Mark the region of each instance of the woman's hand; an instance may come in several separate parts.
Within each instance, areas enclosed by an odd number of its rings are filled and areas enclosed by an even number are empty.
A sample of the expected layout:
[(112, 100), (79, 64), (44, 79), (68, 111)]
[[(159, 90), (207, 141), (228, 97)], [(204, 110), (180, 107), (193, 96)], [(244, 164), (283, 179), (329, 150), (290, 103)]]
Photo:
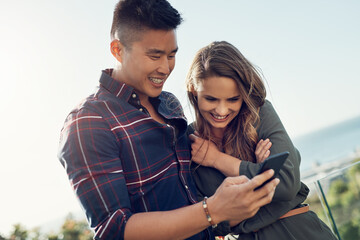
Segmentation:
[(220, 151), (217, 147), (215, 143), (201, 138), (195, 130), (195, 134), (191, 134), (189, 137), (193, 142), (191, 146), (192, 148), (191, 155), (192, 153), (192, 160), (197, 163), (203, 166), (207, 167), (211, 167), (216, 169), (223, 173), (226, 176), (239, 176), (239, 171), (241, 160), (238, 159)]
[(266, 158), (270, 156), (270, 149), (272, 145), (272, 144), (269, 139), (263, 140), (262, 138), (258, 143), (256, 147), (255, 153), (257, 161), (257, 163), (259, 163), (263, 162)]
[(197, 132), (195, 130), (195, 134), (190, 134), (189, 137), (192, 142), (191, 146), (192, 150), (191, 152), (192, 158), (193, 161), (203, 166), (211, 167), (215, 167), (215, 163), (218, 158), (220, 152), (216, 145), (212, 142), (204, 139), (198, 136)]

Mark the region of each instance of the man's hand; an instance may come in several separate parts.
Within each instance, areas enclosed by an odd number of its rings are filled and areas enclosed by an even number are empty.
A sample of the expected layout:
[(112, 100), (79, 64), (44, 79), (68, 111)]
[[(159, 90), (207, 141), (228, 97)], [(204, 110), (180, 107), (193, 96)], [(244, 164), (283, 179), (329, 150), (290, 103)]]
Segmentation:
[(234, 223), (234, 222), (238, 223), (255, 215), (259, 208), (271, 202), (275, 191), (275, 189), (279, 182), (279, 179), (275, 179), (268, 183), (263, 187), (255, 191), (254, 189), (273, 176), (274, 172), (273, 170), (269, 170), (249, 180), (246, 176), (230, 177), (226, 178), (222, 184), (219, 187), (213, 196), (208, 199), (208, 204), (210, 213), (215, 223), (218, 223), (226, 220)]

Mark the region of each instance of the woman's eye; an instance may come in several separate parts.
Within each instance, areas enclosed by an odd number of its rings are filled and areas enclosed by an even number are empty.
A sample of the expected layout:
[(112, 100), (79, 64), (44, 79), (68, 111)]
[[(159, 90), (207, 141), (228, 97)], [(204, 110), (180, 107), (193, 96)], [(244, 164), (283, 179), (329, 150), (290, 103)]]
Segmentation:
[(206, 97), (204, 98), (208, 101), (216, 101), (216, 98), (208, 97)]
[(235, 102), (239, 101), (239, 98), (231, 98), (227, 100), (230, 102)]

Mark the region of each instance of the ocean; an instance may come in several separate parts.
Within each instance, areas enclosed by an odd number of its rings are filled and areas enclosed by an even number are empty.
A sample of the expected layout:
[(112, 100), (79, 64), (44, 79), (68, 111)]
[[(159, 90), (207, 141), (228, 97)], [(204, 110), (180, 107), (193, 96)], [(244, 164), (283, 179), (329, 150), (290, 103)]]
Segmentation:
[(300, 170), (306, 170), (312, 167), (314, 163), (323, 164), (347, 158), (356, 151), (360, 151), (360, 116), (357, 117), (347, 120), (320, 130), (312, 132), (308, 134), (294, 138), (293, 139), (293, 143), (300, 152), (302, 159), (300, 167)]

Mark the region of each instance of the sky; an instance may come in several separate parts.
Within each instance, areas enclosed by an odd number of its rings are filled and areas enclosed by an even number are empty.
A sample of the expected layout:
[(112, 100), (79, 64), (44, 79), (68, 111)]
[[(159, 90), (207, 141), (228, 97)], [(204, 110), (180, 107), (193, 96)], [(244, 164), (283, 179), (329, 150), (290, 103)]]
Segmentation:
[[(14, 223), (20, 222), (28, 229), (66, 215), (70, 212), (80, 212), (81, 208), (72, 191), (65, 172), (57, 158), (57, 151), (60, 131), (67, 115), (78, 102), (94, 91), (102, 69), (114, 67), (114, 60), (110, 52), (110, 31), (113, 9), (117, 0), (64, 0), (58, 1), (36, 0), (0, 0), (0, 74), (1, 88), (0, 101), (2, 134), (0, 134), (1, 165), (0, 170), (0, 234), (8, 235)], [(213, 41), (226, 40), (234, 45), (255, 65), (261, 69), (267, 86), (268, 98), (273, 104), (290, 136), (294, 138), (360, 115), (359, 99), (360, 81), (358, 73), (360, 62), (360, 2), (355, 0), (338, 1), (334, 0), (273, 1), (227, 0), (223, 1), (207, 0), (170, 0), (171, 4), (182, 13), (184, 21), (177, 31), (179, 51), (176, 57), (176, 66), (163, 89), (174, 93), (182, 103), (189, 121), (193, 120), (186, 97), (184, 80), (192, 58), (197, 50)]]

